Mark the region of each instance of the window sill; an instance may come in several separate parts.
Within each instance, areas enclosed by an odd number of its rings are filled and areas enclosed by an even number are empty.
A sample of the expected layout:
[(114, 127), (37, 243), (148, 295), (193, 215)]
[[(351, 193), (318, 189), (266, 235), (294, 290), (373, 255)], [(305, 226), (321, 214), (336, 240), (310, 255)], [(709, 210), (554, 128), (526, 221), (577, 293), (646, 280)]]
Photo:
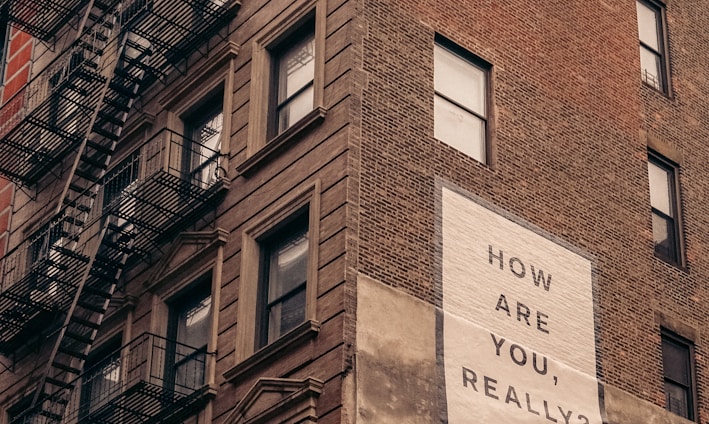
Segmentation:
[(642, 86), (649, 90), (665, 97), (670, 100), (674, 99), (673, 98), (673, 97), (670, 92), (669, 92), (662, 88), (659, 88), (650, 83), (643, 80), (642, 82)]
[(286, 147), (291, 141), (322, 122), (327, 114), (327, 109), (321, 107), (317, 107), (303, 118), (289, 128), (272, 139), (256, 153), (249, 157), (236, 167), (237, 172), (243, 176), (247, 177), (255, 171), (263, 166), (268, 159), (276, 155)]
[(309, 320), (284, 335), (272, 343), (255, 352), (250, 356), (230, 369), (224, 372), (223, 375), (227, 382), (236, 383), (245, 375), (249, 373), (255, 369), (259, 369), (264, 364), (282, 355), (287, 350), (316, 337), (320, 330), (320, 323), (313, 320)]
[(665, 264), (670, 267), (674, 268), (687, 274), (689, 271), (687, 264), (684, 261), (680, 262), (674, 261), (669, 259), (664, 256), (654, 253), (654, 257), (659, 261)]

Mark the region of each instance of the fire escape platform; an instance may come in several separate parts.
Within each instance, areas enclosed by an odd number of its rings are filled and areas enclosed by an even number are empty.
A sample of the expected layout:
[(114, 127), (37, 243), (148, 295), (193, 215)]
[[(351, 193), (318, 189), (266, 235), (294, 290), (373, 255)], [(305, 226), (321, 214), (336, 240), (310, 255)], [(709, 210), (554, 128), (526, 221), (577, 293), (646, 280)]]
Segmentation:
[[(163, 129), (141, 147), (133, 158), (132, 162), (108, 177), (104, 185), (104, 197), (109, 196), (114, 200), (104, 207), (103, 213), (112, 215), (117, 222), (126, 229), (131, 228), (135, 236), (134, 249), (138, 252), (150, 251), (150, 246), (162, 242), (161, 238), (180, 230), (191, 224), (200, 212), (214, 207), (228, 190), (230, 181), (224, 177), (225, 171), (220, 166), (221, 158), (220, 154), (196, 143), (173, 131)], [(142, 175), (134, 180), (123, 170), (136, 167), (142, 168)]]
[(29, 185), (36, 182), (82, 142), (90, 125), (92, 110), (97, 107), (100, 100), (99, 93), (106, 80), (96, 70), (96, 58), (87, 57), (84, 51), (76, 45), (58, 58), (0, 108), (0, 174), (16, 182)]
[(208, 387), (203, 387), (188, 394), (184, 394), (157, 384), (152, 384), (146, 381), (139, 381), (96, 410), (81, 418), (81, 423), (92, 424), (113, 424), (117, 422), (124, 424), (156, 424), (168, 422), (176, 422), (180, 419), (188, 416), (194, 407), (205, 402), (205, 396)]
[(52, 39), (57, 32), (79, 14), (82, 8), (86, 6), (89, 0), (65, 0), (61, 1), (53, 0), (1, 0), (0, 7), (9, 6), (9, 20), (25, 32), (35, 37), (44, 41), (48, 41)]
[(3, 286), (0, 292), (0, 353), (8, 353), (24, 343), (31, 337), (49, 329), (51, 322), (58, 322), (55, 318), (68, 308), (76, 292), (78, 282), (86, 268), (88, 261), (87, 257), (54, 247), (49, 257), (28, 265), (28, 252), (32, 247), (30, 242), (29, 245), (22, 245), (2, 259), (4, 274)]

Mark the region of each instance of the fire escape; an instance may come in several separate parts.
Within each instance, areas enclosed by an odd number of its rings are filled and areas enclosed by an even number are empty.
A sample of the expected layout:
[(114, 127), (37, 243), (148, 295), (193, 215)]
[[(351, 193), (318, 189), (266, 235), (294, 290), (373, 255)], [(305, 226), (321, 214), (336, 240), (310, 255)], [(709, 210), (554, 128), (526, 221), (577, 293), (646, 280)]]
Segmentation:
[[(159, 244), (165, 232), (181, 228), (196, 214), (214, 205), (228, 186), (219, 153), (185, 136), (163, 129), (120, 165), (111, 167), (111, 160), (121, 137), (122, 130), (140, 90), (180, 68), (186, 58), (234, 17), (240, 3), (232, 0), (61, 0), (0, 0), (0, 6), (8, 4), (11, 23), (47, 43), (60, 28), (78, 20), (76, 40), (30, 80), (28, 84), (0, 108), (0, 174), (21, 186), (32, 186), (59, 166), (70, 168), (53, 219), (3, 257), (0, 266), (0, 353), (10, 355), (25, 344), (32, 334), (47, 333), (49, 323), (57, 323), (49, 340), (54, 341), (48, 362), (35, 391), (30, 408), (12, 423), (59, 423), (76, 414), (75, 399), (86, 376), (83, 368), (128, 258)], [(175, 390), (174, 378), (158, 379), (152, 366), (145, 368), (132, 385), (121, 385), (121, 393), (104, 400), (104, 413), (113, 402), (119, 402), (122, 416), (140, 417), (133, 422), (147, 422), (156, 415), (168, 420), (164, 414), (139, 414), (149, 404), (179, 413), (178, 400), (194, 398)], [(81, 422), (104, 422), (83, 412)], [(154, 342), (151, 349), (166, 348), (168, 342)]]

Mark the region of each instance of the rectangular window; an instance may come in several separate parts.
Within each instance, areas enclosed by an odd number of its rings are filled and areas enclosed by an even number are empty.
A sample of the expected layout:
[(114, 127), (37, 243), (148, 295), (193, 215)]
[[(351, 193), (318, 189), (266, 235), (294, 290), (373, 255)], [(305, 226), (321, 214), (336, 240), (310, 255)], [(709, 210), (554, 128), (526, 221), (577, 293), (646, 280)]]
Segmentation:
[(28, 410), (32, 403), (35, 394), (31, 394), (24, 397), (14, 404), (7, 409), (7, 423), (30, 421), (31, 419), (29, 414), (28, 416)]
[(667, 93), (669, 85), (668, 81), (667, 58), (665, 40), (665, 11), (663, 7), (657, 3), (641, 0), (637, 0), (636, 4), (640, 47), (640, 54), (641, 72), (642, 80), (647, 84), (658, 90)]
[(138, 180), (140, 169), (140, 152), (136, 151), (130, 155), (110, 171), (106, 174), (105, 181), (103, 188), (103, 211), (110, 209), (115, 218), (113, 223), (125, 230), (129, 230), (129, 224), (135, 213), (136, 205), (135, 191), (138, 184)]
[(185, 147), (186, 151), (184, 157), (189, 177), (192, 183), (203, 188), (207, 188), (217, 180), (223, 125), (223, 108), (221, 104), (222, 95), (220, 94), (216, 99), (185, 120), (186, 134), (187, 138)]
[(257, 346), (262, 347), (270, 343), (305, 321), (306, 317), (306, 293), (309, 246), (308, 227), (308, 215), (305, 211), (284, 226), (280, 227), (259, 242), (261, 250), (261, 264), (259, 290), (259, 305), (258, 309), (259, 319), (257, 337)]
[(693, 371), (694, 351), (693, 344), (685, 339), (674, 334), (663, 331), (662, 338), (662, 352), (664, 383), (664, 387), (666, 398), (666, 410), (688, 419), (693, 420), (695, 416), (694, 409), (694, 375)]
[(198, 287), (179, 299), (170, 306), (168, 329), (168, 339), (172, 342), (168, 349), (168, 360), (166, 364), (167, 381), (171, 382), (176, 393), (188, 393), (202, 386), (205, 382), (205, 370), (207, 346), (211, 331), (211, 295), (208, 284), (211, 279), (211, 274)]
[(30, 240), (29, 250), (27, 258), (27, 267), (33, 275), (30, 281), (30, 295), (33, 300), (47, 299), (45, 295), (49, 295), (54, 296), (58, 294), (58, 281), (55, 277), (60, 271), (62, 264), (61, 265), (62, 254), (60, 250), (64, 242), (64, 232), (62, 219), (60, 218), (45, 224), (29, 238)]
[(4, 84), (6, 76), (5, 71), (7, 60), (7, 54), (8, 50), (10, 29), (9, 10), (10, 5), (8, 1), (2, 6), (0, 6), (0, 86)]
[(653, 236), (656, 255), (669, 262), (676, 264), (680, 264), (681, 257), (679, 220), (678, 220), (677, 169), (675, 165), (663, 158), (650, 154), (648, 158), (648, 166)]
[(121, 364), (120, 337), (117, 337), (97, 351), (91, 353), (87, 359), (85, 367), (86, 372), (82, 375), (81, 390), (81, 401), (80, 416), (86, 417), (114, 398), (119, 394), (121, 387)]
[(275, 98), (273, 102), (273, 128), (270, 133), (272, 137), (286, 130), (314, 109), (315, 41), (314, 27), (312, 23), (306, 25), (292, 36), (288, 37), (287, 42), (271, 50), (274, 66), (272, 79), (273, 83), (272, 94)]
[(434, 49), (434, 137), (450, 145), (483, 163), (488, 163), (488, 91), (490, 66), (450, 43), (437, 40)]

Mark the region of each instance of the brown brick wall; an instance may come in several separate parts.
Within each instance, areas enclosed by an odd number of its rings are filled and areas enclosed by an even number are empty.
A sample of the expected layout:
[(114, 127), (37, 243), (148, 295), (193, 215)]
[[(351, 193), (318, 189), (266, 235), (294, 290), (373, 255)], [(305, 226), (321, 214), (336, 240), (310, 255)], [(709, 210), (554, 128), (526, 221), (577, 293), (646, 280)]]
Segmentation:
[[(709, 118), (705, 111), (709, 85), (706, 71), (707, 51), (703, 43), (708, 16), (699, 1), (674, 1), (668, 7), (668, 14), (674, 96), (671, 100), (643, 85), (640, 80), (635, 2), (563, 2), (485, 1), (464, 3), (443, 0), (435, 2), (393, 1), (365, 1), (364, 13), (368, 31), (364, 39), (363, 67), (367, 83), (363, 95), (359, 265), (363, 273), (427, 301), (434, 300), (435, 260), (435, 177), (444, 178), (594, 255), (598, 288), (599, 378), (656, 404), (664, 406), (658, 325), (654, 318), (655, 311), (665, 312), (696, 328), (705, 328), (709, 320), (706, 310), (706, 195), (708, 189), (706, 165)], [(432, 51), (434, 34), (439, 33), (493, 64), (493, 162), (485, 167), (433, 138), (433, 81)], [(642, 129), (684, 152), (681, 180), (688, 267), (685, 271), (666, 264), (653, 255), (646, 162), (647, 138)], [(702, 399), (706, 370), (703, 358), (707, 339), (697, 340), (700, 407), (705, 417), (709, 408)]]

